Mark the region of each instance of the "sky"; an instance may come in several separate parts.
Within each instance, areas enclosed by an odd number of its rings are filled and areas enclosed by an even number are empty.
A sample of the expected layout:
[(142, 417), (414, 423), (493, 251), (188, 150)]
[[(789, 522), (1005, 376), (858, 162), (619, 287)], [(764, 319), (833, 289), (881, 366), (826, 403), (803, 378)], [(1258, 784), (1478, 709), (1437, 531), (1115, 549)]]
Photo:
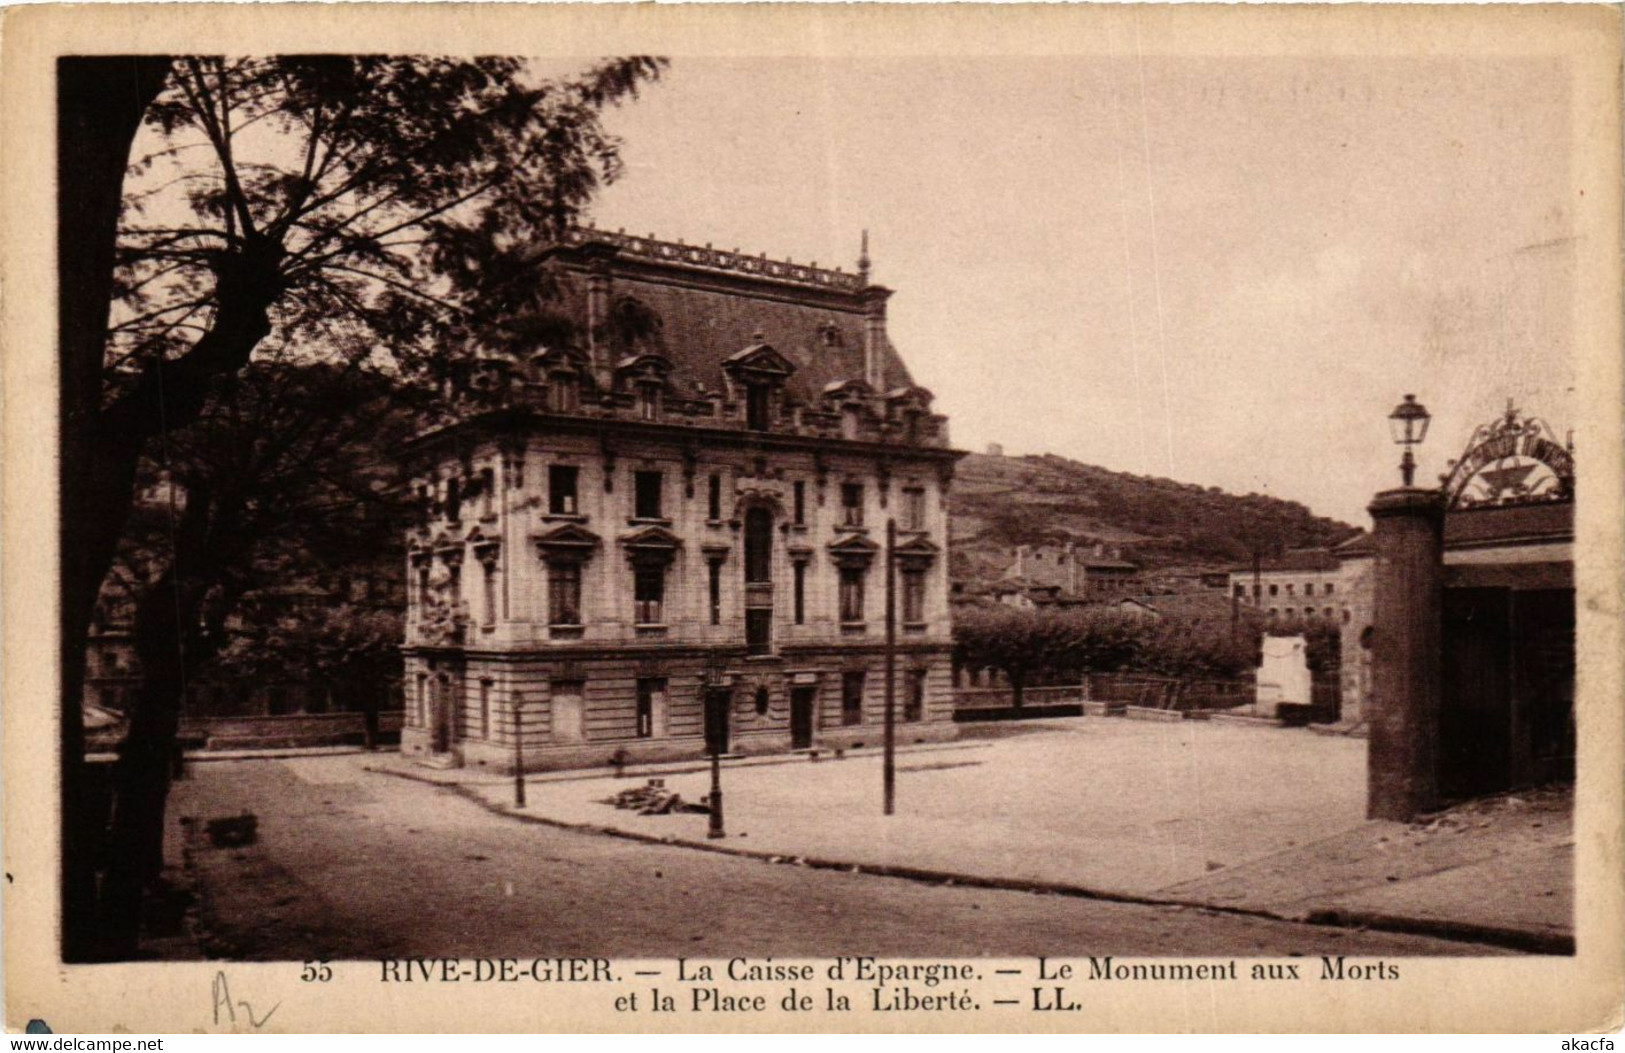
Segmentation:
[(1100, 19), (1099, 54), (1045, 57), (676, 58), (662, 80), (607, 121), (625, 140), (626, 175), (602, 194), (590, 216), (602, 226), (853, 269), (863, 229), (870, 231), (874, 279), (893, 289), (888, 332), (963, 449), (1057, 454), (1112, 469), (1286, 498), (1361, 526), (1372, 493), (1399, 483), (1385, 416), (1410, 392), (1435, 414), (1418, 478), (1429, 481), (1510, 398), (1564, 435), (1574, 411), (1575, 230), (1569, 83), (1561, 61), (1549, 58), (1172, 56), (1145, 49), (1129, 11)]

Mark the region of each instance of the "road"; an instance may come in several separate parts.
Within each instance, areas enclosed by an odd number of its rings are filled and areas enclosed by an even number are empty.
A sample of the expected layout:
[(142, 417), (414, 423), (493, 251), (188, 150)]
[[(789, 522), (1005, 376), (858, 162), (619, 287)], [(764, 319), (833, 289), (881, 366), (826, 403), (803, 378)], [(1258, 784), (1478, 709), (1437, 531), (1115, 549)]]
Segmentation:
[(449, 790), (361, 770), (357, 756), (198, 763), (171, 795), (171, 822), (253, 813), (260, 819), (258, 843), (242, 848), (210, 848), (198, 825), (192, 853), (211, 956), (248, 960), (360, 959), (403, 956), (510, 957), (564, 956), (673, 957), (886, 955), (895, 956), (1118, 956), (1471, 955), (1497, 953), (1489, 948), (1419, 937), (1326, 928), (1197, 910), (919, 883), (901, 879), (775, 864), (528, 823), (493, 814)]

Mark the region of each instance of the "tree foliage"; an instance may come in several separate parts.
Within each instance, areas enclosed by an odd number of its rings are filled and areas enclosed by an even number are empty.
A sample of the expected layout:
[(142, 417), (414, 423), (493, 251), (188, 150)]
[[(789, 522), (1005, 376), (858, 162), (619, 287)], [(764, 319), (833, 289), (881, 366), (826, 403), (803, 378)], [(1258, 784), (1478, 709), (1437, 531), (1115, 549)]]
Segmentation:
[(1086, 674), (1125, 671), (1151, 673), (1190, 679), (1225, 679), (1242, 675), (1257, 666), (1262, 625), (1247, 611), (1234, 630), (1228, 621), (1168, 616), (1154, 619), (1108, 607), (1027, 610), (997, 604), (956, 611), (954, 628), (956, 659), (963, 667), (996, 669), (1005, 674), (1017, 690), (1040, 683), (1076, 683)]
[(125, 387), (138, 386), (154, 361), (182, 364), (234, 305), (265, 304), (277, 343), (306, 355), (377, 361), (409, 374), (432, 369), (448, 351), (500, 316), (533, 305), (539, 291), (525, 283), (533, 245), (570, 222), (596, 189), (621, 174), (620, 143), (598, 120), (603, 107), (633, 95), (663, 64), (646, 56), (607, 61), (568, 81), (536, 80), (521, 60), (370, 56), (299, 56), (271, 58), (177, 58), (167, 88), (147, 110), (148, 149), (132, 164), (119, 235), (115, 317), (107, 354), (113, 375)]

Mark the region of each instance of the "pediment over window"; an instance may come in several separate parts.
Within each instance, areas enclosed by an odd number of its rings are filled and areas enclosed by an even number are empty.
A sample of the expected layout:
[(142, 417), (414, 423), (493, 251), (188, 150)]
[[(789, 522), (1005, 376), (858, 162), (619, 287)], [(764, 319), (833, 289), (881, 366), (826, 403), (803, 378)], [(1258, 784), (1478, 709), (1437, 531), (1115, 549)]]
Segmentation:
[(560, 561), (583, 561), (589, 558), (601, 542), (599, 536), (575, 523), (567, 523), (545, 532), (532, 535), (532, 540), (543, 559), (551, 562)]
[(841, 567), (861, 569), (867, 568), (881, 548), (879, 544), (861, 535), (850, 535), (830, 543), (827, 548), (833, 560)]
[(674, 367), (672, 361), (663, 355), (652, 353), (644, 353), (624, 357), (617, 362), (615, 368), (616, 376), (629, 383), (648, 382), (664, 383), (666, 378)]
[(650, 564), (662, 566), (670, 564), (683, 543), (680, 537), (667, 528), (656, 525), (651, 525), (621, 536), (619, 542), (626, 552), (628, 559), (635, 564)]
[(940, 556), (940, 547), (927, 538), (916, 536), (898, 545), (895, 551), (896, 559), (902, 564), (913, 567), (927, 567)]
[(887, 402), (906, 411), (911, 409), (921, 412), (928, 411), (934, 399), (934, 394), (924, 387), (916, 386), (908, 386), (895, 389), (886, 393), (885, 398)]
[(727, 357), (722, 365), (725, 370), (744, 379), (748, 377), (782, 381), (796, 371), (796, 365), (766, 342), (760, 342), (759, 333), (757, 342)]
[(827, 401), (842, 402), (867, 399), (874, 394), (874, 389), (866, 382), (858, 377), (831, 382), (823, 388), (822, 395)]
[(560, 371), (588, 371), (590, 366), (590, 358), (584, 350), (571, 346), (555, 346), (541, 349), (531, 355), (530, 360), (533, 366), (540, 372), (544, 374)]

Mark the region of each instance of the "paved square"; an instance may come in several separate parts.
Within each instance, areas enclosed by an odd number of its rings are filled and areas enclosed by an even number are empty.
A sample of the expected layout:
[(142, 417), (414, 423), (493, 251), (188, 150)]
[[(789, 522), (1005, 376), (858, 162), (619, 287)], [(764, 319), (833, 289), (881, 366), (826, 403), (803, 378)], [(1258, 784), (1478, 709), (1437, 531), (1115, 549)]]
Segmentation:
[[(776, 764), (723, 766), (728, 845), (769, 853), (956, 872), (993, 878), (1065, 883), (1108, 892), (1145, 894), (1356, 827), (1364, 822), (1365, 742), (1299, 730), (1234, 726), (1215, 722), (1163, 723), (1089, 717), (993, 727), (971, 726), (956, 746), (899, 752), (896, 815), (882, 817), (882, 767), (878, 751)], [(644, 817), (600, 802), (646, 778), (636, 771), (625, 778), (534, 780), (528, 786), (530, 813), (567, 822), (603, 825), (648, 835), (704, 839), (708, 817), (699, 813)], [(709, 789), (709, 774), (696, 770), (661, 776), (687, 801), (698, 802)], [(492, 802), (512, 800), (508, 789), (494, 779), (477, 787)]]

